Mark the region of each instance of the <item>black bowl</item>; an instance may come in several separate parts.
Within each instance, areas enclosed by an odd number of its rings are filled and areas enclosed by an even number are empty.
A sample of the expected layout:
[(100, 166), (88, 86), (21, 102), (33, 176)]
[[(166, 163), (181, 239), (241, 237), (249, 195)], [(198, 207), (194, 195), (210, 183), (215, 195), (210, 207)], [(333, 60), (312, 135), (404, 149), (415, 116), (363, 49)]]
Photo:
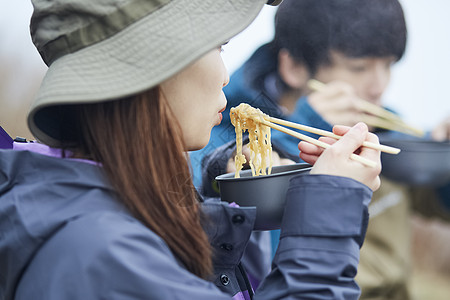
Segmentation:
[(285, 206), (286, 194), (289, 184), (291, 178), (300, 174), (308, 174), (311, 168), (309, 164), (304, 163), (289, 165), (273, 167), (270, 175), (252, 177), (251, 170), (243, 170), (240, 174), (241, 178), (234, 178), (235, 174), (231, 173), (226, 174), (216, 177), (219, 187), (222, 200), (231, 203), (235, 203), (242, 207), (257, 207), (257, 213), (254, 230), (272, 230), (280, 228)]
[(438, 142), (429, 140), (409, 138), (395, 139), (381, 135), (379, 135), (380, 143), (402, 149), (400, 153), (396, 155), (382, 153), (381, 157), (382, 165), (382, 175), (394, 181), (412, 186), (421, 186), (438, 187), (450, 183), (450, 142)]

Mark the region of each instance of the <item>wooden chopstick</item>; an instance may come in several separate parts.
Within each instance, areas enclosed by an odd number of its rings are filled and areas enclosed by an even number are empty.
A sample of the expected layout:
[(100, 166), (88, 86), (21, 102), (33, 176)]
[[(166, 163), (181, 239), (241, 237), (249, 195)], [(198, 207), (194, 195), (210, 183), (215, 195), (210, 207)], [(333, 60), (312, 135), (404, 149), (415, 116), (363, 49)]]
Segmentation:
[[(338, 135), (331, 132), (316, 128), (284, 120), (268, 116), (266, 119), (270, 122), (290, 127), (309, 132), (319, 135), (324, 136), (330, 137), (335, 139), (339, 139), (343, 137)], [(389, 146), (377, 144), (366, 141), (364, 141), (362, 146), (382, 151), (383, 152), (393, 154), (398, 154), (401, 150), (397, 148)]]
[[(390, 120), (394, 120), (399, 122), (403, 122), (399, 116), (379, 106), (365, 100), (359, 99), (358, 100), (357, 105), (359, 106), (361, 110), (372, 113), (386, 119)], [(326, 85), (323, 83), (315, 79), (310, 79), (308, 82), (308, 86), (312, 89), (316, 91), (319, 91), (323, 89)]]
[(408, 125), (404, 124), (405, 125), (402, 125), (380, 118), (373, 116), (367, 115), (363, 115), (360, 120), (370, 126), (384, 129), (396, 131), (411, 135), (412, 134), (417, 135), (415, 136), (421, 137), (425, 134), (424, 133), (423, 131), (416, 131), (419, 129), (413, 129), (415, 128), (408, 129)]
[[(265, 120), (259, 120), (261, 123), (272, 128), (297, 138), (308, 142), (315, 145), (326, 149), (327, 148), (332, 146), (328, 144), (305, 135), (295, 131), (289, 129), (279, 125), (273, 123), (264, 119)], [(357, 155), (353, 153), (350, 157), (354, 160), (359, 162), (367, 166), (371, 167), (375, 167), (376, 163), (363, 157)]]
[[(370, 118), (366, 118), (368, 122), (362, 120), (363, 122), (370, 123), (369, 125), (375, 127), (398, 131), (409, 134), (412, 134), (418, 136), (424, 136), (424, 131), (422, 130), (407, 124), (397, 115), (381, 107), (363, 99), (358, 99), (357, 104), (361, 110), (379, 117), (381, 118), (380, 121), (376, 121), (374, 117)], [(315, 79), (310, 79), (308, 82), (308, 86), (313, 90), (318, 91), (322, 90), (325, 86), (325, 84)], [(392, 125), (388, 124), (392, 121)]]

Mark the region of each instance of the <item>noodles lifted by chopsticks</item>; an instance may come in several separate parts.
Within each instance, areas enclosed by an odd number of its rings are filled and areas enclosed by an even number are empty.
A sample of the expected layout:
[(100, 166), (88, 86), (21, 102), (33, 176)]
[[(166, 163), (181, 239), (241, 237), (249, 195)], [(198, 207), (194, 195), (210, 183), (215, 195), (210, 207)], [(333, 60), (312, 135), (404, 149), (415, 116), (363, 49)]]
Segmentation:
[[(235, 159), (236, 172), (235, 177), (238, 178), (243, 165), (246, 161), (245, 157), (242, 153), (242, 134), (245, 130), (249, 130), (250, 165), (253, 176), (266, 175), (266, 167), (270, 175), (272, 166), (272, 152), (270, 132), (270, 127), (312, 144), (325, 149), (329, 148), (331, 145), (321, 141), (279, 125), (280, 124), (302, 130), (325, 136), (331, 137), (337, 140), (342, 137), (330, 132), (280, 119), (274, 118), (264, 114), (258, 109), (254, 108), (247, 104), (243, 103), (234, 108), (231, 108), (230, 115), (231, 121), (235, 128), (237, 149)], [(362, 146), (393, 154), (398, 154), (401, 150), (396, 148), (364, 141)], [(349, 157), (369, 167), (376, 167), (376, 162), (352, 153)], [(269, 160), (269, 166), (267, 167), (267, 160)]]
[[(242, 153), (242, 135), (247, 129), (249, 133), (250, 165), (252, 171), (252, 175), (255, 176), (270, 174), (272, 167), (272, 151), (270, 127), (264, 125), (257, 121), (264, 121), (265, 114), (260, 110), (252, 107), (245, 103), (241, 103), (239, 106), (231, 108), (230, 114), (231, 122), (235, 127), (236, 137), (236, 148), (235, 164), (236, 170), (235, 177), (238, 178), (240, 177), (239, 173), (246, 161), (245, 157)], [(267, 161), (269, 161), (269, 166), (267, 166)]]

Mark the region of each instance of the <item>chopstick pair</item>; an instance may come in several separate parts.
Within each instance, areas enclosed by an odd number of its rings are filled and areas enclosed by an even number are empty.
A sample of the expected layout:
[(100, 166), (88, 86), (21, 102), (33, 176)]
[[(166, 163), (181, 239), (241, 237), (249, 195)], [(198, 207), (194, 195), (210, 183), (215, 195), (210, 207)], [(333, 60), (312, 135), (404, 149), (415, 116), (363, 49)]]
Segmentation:
[[(399, 116), (379, 106), (362, 99), (358, 99), (357, 104), (358, 108), (363, 111), (373, 115), (373, 116), (368, 115), (364, 115), (361, 120), (367, 124), (374, 127), (397, 131), (418, 136), (420, 137), (424, 135), (424, 131), (405, 123)], [(321, 91), (325, 86), (325, 84), (315, 79), (311, 79), (308, 82), (308, 87), (315, 91)]]
[[(279, 125), (274, 123), (277, 123), (294, 128), (324, 136), (331, 137), (337, 139), (343, 138), (342, 137), (333, 133), (323, 130), (287, 121), (268, 116), (259, 122), (263, 123), (262, 124), (297, 138), (303, 140), (320, 147), (325, 149), (332, 146), (328, 144), (308, 136)], [(362, 145), (366, 147), (382, 151), (383, 152), (394, 154), (398, 154), (400, 151), (400, 149), (384, 145), (375, 144), (370, 142), (365, 141)], [(375, 167), (376, 163), (363, 157), (357, 155), (353, 153), (350, 157), (354, 160), (359, 162), (367, 166), (371, 167)]]

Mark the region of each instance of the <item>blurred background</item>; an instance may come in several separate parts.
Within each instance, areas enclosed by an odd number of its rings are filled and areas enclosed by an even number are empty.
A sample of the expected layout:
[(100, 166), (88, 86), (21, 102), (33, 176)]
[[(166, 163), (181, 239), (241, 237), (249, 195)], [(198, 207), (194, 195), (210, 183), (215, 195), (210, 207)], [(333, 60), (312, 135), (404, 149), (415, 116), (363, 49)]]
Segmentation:
[[(450, 1), (446, 0), (400, 0), (404, 10), (408, 31), (408, 38), (406, 52), (402, 60), (394, 65), (392, 69), (392, 79), (388, 88), (384, 95), (383, 103), (398, 112), (406, 122), (429, 131), (450, 114), (450, 90), (448, 83), (450, 76), (450, 36), (447, 31), (450, 26), (450, 20), (447, 16), (450, 9)], [(415, 216), (410, 220), (413, 233), (412, 240), (412, 247), (413, 267), (411, 271), (411, 292), (414, 300), (450, 300), (450, 228), (448, 220), (444, 221), (434, 217), (426, 218)], [(223, 58), (230, 73), (237, 69), (260, 45), (271, 40), (274, 34), (273, 23), (276, 8), (266, 6), (255, 21), (244, 31), (224, 46)]]
[(46, 68), (33, 44), (32, 44), (29, 32), (29, 22), (32, 12), (31, 0), (16, 0), (12, 1), (0, 0), (0, 124), (8, 133), (14, 137), (19, 136), (33, 138), (26, 127), (26, 116), (30, 103), (33, 98), (45, 72)]
[[(408, 39), (406, 53), (402, 60), (394, 65), (391, 83), (385, 94), (385, 104), (400, 113), (407, 123), (413, 124), (424, 129), (431, 129), (450, 112), (450, 90), (447, 86), (449, 78), (450, 66), (450, 36), (447, 31), (450, 26), (450, 20), (447, 16), (450, 9), (450, 1), (446, 0), (402, 0), (401, 3), (404, 9), (408, 30)], [(261, 44), (271, 40), (273, 36), (273, 17), (276, 11), (274, 7), (266, 6), (254, 23), (243, 32), (230, 41), (224, 48), (223, 57), (231, 73), (245, 61), (254, 51)]]
[[(450, 37), (448, 33), (450, 22), (448, 15), (450, 8), (450, 0), (402, 0), (402, 4), (405, 12), (409, 34), (406, 54), (402, 60), (394, 66), (391, 83), (385, 95), (384, 103), (399, 112), (407, 122), (427, 130), (432, 128), (450, 112), (450, 89), (448, 84), (450, 69)], [(31, 0), (0, 0), (0, 125), (14, 137), (19, 136), (33, 139), (27, 128), (26, 119), (28, 108), (47, 69), (33, 45), (29, 33), (29, 20), (32, 13)], [(421, 224), (417, 230), (422, 230), (424, 235), (441, 242), (440, 248), (431, 252), (423, 246), (426, 241), (415, 241), (413, 249), (416, 261), (412, 284), (416, 299), (438, 300), (450, 299), (450, 262), (441, 254), (450, 253), (450, 231), (438, 221), (433, 221), (434, 235), (426, 232), (431, 224)], [(239, 67), (259, 45), (271, 39), (273, 32), (273, 17), (277, 8), (266, 7), (250, 27), (232, 40), (224, 48), (223, 57), (230, 73)], [(436, 259), (439, 255), (443, 256), (442, 260)]]
[[(385, 95), (384, 103), (399, 112), (407, 122), (426, 129), (431, 129), (450, 112), (450, 90), (448, 86), (450, 67), (450, 38), (448, 34), (450, 20), (447, 16), (450, 9), (450, 0), (402, 0), (402, 4), (404, 8), (409, 32), (407, 49), (404, 58), (393, 67), (392, 81)], [(46, 69), (29, 36), (29, 20), (32, 13), (31, 0), (16, 0), (12, 1), (0, 0), (0, 60), (1, 64), (0, 75), (0, 119), (2, 126), (15, 136), (23, 136), (31, 138), (25, 123), (26, 112)], [(223, 58), (231, 74), (261, 44), (271, 39), (273, 32), (273, 17), (277, 8), (266, 6), (252, 25), (228, 43), (224, 48)]]

